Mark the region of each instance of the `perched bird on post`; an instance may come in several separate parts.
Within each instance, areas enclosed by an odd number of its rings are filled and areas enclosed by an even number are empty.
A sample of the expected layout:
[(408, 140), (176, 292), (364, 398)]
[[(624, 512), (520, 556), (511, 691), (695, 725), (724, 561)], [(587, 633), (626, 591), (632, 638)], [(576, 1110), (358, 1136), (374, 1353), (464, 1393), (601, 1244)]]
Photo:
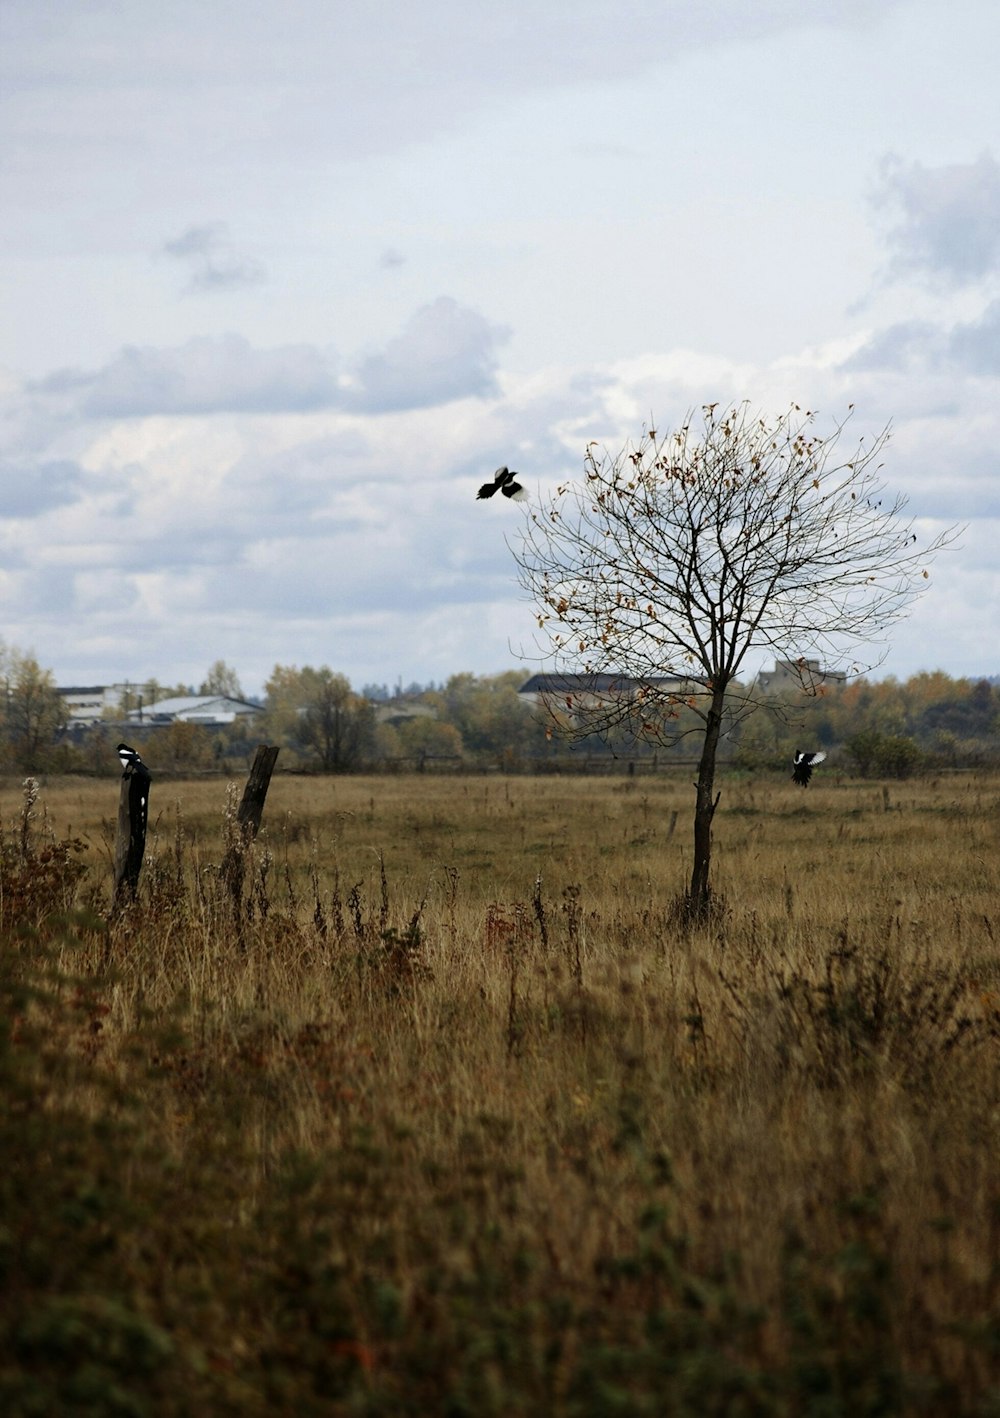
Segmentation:
[(140, 766), (144, 767), (139, 753), (128, 745), (123, 742), (117, 746), (117, 753), (122, 764), (123, 771)]
[(114, 906), (117, 910), (122, 904), (126, 895), (135, 900), (145, 845), (148, 816), (149, 794), (152, 775), (137, 751), (125, 743), (119, 743), (116, 750), (123, 769), (119, 804), (118, 825), (114, 857), (115, 887)]
[(794, 757), (792, 778), (794, 782), (803, 787), (808, 787), (814, 767), (826, 758), (825, 752), (812, 752), (797, 750)]
[(492, 497), (499, 489), (505, 496), (514, 500), (523, 500), (527, 497), (527, 493), (523, 486), (515, 481), (519, 474), (511, 472), (505, 464), (496, 471), (493, 482), (482, 485), (477, 494), (477, 499), (484, 499)]

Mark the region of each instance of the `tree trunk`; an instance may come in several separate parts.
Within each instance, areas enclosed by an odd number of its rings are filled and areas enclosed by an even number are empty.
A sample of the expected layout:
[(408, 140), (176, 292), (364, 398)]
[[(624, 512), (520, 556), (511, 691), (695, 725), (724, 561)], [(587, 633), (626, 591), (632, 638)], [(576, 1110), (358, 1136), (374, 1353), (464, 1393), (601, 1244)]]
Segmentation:
[(687, 913), (690, 920), (702, 920), (708, 915), (711, 899), (710, 877), (713, 819), (720, 795), (713, 796), (716, 758), (721, 730), (724, 690), (716, 687), (706, 724), (696, 786), (696, 803), (694, 823), (694, 851), (691, 881), (687, 901)]

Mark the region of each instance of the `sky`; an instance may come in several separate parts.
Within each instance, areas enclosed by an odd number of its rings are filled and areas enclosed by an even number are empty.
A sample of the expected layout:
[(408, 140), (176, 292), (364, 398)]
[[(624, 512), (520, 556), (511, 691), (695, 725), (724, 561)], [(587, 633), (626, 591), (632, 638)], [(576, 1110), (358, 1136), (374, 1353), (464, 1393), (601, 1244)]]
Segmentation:
[(897, 627), (879, 673), (1000, 674), (1000, 7), (991, 0), (620, 0), (507, 0), (502, 7), (469, 0), (171, 0), (2, 0), (0, 10), (0, 638), (50, 668), (61, 686), (148, 680), (197, 685), (219, 658), (236, 670), (246, 694), (260, 693), (274, 665), (328, 665), (355, 684), (441, 681), (454, 673), (534, 672), (533, 609), (518, 586), (510, 547), (524, 511), (502, 498), (478, 503), (475, 490), (503, 463), (520, 471), (535, 504), (580, 471), (590, 439), (615, 452), (652, 422), (661, 432), (706, 403), (748, 400), (769, 415), (800, 403), (826, 433), (852, 408), (850, 433), (871, 438), (891, 422), (884, 478), (907, 498), (922, 539), (959, 523), (959, 546), (940, 554), (909, 618)]

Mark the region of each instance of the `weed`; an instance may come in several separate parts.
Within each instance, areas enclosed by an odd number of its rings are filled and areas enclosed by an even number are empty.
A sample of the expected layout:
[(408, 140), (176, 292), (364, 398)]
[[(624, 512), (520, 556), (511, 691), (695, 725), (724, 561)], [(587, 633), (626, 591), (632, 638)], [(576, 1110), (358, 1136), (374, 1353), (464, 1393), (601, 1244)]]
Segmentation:
[(516, 788), (429, 778), (338, 779), (336, 812), (320, 779), (274, 779), (276, 839), (265, 832), (241, 854), (239, 903), (222, 868), (228, 847), (218, 785), (178, 784), (179, 807), (150, 845), (136, 903), (108, 930), (109, 863), (99, 844), (108, 784), (17, 788), (20, 807), (0, 833), (0, 1403), (5, 1413), (317, 1415), (727, 1415), (986, 1415), (1000, 1410), (1000, 1190), (1000, 977), (995, 906), (1000, 879), (990, 784), (962, 797), (952, 781), (895, 788), (890, 812), (872, 786), (819, 786), (805, 835), (784, 786), (743, 788), (743, 815), (719, 809), (719, 893), (705, 922), (676, 918), (686, 848), (666, 827), (683, 805), (683, 783), (643, 782), (641, 839), (622, 827), (632, 803), (613, 783), (527, 779)]

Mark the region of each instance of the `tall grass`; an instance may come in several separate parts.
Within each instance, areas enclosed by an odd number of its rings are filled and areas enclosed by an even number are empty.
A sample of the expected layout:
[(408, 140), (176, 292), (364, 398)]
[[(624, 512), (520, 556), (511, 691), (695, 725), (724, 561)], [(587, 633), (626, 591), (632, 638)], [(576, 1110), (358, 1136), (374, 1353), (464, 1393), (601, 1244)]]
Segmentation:
[(275, 780), (237, 904), (219, 872), (226, 845), (226, 791), (216, 782), (153, 787), (150, 839), (137, 907), (107, 927), (114, 790), (63, 780), (26, 806), (13, 784), (0, 799), (4, 1114), (0, 1403), (6, 1413), (683, 1414), (1000, 1414), (1000, 780), (916, 782), (900, 786), (731, 780), (716, 818), (718, 911), (704, 929), (680, 931), (673, 906), (686, 881), (691, 786), (654, 780), (402, 779)]

